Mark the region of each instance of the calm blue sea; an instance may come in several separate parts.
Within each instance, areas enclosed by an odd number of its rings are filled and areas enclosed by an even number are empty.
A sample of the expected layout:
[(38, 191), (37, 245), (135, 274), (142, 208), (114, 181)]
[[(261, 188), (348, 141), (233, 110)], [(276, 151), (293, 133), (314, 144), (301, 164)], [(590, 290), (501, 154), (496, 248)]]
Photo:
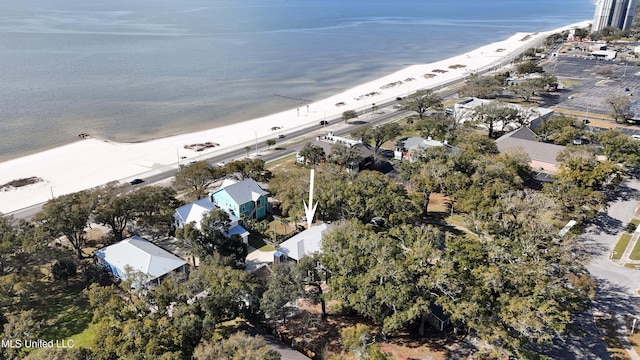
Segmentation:
[(0, 1), (0, 161), (77, 140), (77, 135), (82, 132), (117, 141), (137, 141), (209, 128), (248, 119), (298, 106), (305, 103), (274, 94), (309, 100), (317, 100), (412, 64), (430, 62), (462, 53), (487, 43), (504, 39), (516, 32), (542, 31), (593, 18), (594, 5), (591, 0), (182, 0), (120, 0), (98, 1), (63, 0)]

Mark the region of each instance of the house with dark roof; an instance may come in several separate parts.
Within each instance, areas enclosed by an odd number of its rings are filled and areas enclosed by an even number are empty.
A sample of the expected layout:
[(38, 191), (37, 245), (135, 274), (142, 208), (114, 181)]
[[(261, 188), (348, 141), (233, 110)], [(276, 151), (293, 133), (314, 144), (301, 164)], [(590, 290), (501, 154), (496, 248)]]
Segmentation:
[[(137, 272), (144, 276), (143, 284), (155, 284), (159, 284), (164, 277), (171, 273), (178, 272), (176, 273), (185, 272), (187, 265), (185, 261), (139, 236), (134, 236), (114, 244), (95, 251), (95, 255), (97, 264), (105, 267), (117, 278), (121, 280), (125, 280)], [(142, 284), (133, 284), (132, 286), (136, 287)]]
[(225, 210), (231, 215), (238, 217), (254, 218), (258, 220), (265, 218), (267, 214), (268, 204), (268, 192), (262, 189), (254, 179), (247, 178), (241, 181), (237, 181), (228, 179), (223, 181), (222, 185), (216, 190), (209, 194), (215, 205)]
[(535, 133), (529, 127), (523, 127), (513, 131), (502, 136), (496, 140), (496, 144), (500, 152), (505, 152), (521, 150), (525, 152), (531, 160), (530, 165), (533, 170), (539, 170), (551, 173), (555, 173), (558, 169), (556, 159), (559, 153), (565, 148), (564, 146), (537, 141)]
[[(211, 198), (203, 198), (189, 204), (187, 204), (178, 208), (174, 211), (174, 226), (179, 229), (189, 223), (193, 223), (197, 229), (201, 229), (201, 222), (204, 215), (213, 210), (218, 208), (212, 200)], [(238, 217), (227, 211), (230, 222), (229, 230), (225, 232), (225, 236), (230, 237), (233, 235), (239, 235), (244, 243), (247, 244), (248, 240), (249, 232), (240, 225)]]
[[(327, 135), (316, 137), (316, 140), (312, 142), (313, 145), (322, 147), (326, 154), (330, 154), (333, 150), (334, 144), (342, 145), (347, 147), (357, 155), (353, 161), (345, 165), (346, 170), (351, 173), (357, 173), (366, 169), (370, 169), (374, 162), (374, 149), (360, 140), (356, 140), (349, 138), (335, 135), (330, 131)], [(305, 163), (305, 158), (297, 154), (297, 163)]]
[(321, 251), (322, 237), (328, 226), (325, 222), (324, 223), (316, 224), (294, 236), (280, 244), (274, 255), (274, 262), (277, 263), (288, 262), (292, 261), (297, 262), (304, 257)]

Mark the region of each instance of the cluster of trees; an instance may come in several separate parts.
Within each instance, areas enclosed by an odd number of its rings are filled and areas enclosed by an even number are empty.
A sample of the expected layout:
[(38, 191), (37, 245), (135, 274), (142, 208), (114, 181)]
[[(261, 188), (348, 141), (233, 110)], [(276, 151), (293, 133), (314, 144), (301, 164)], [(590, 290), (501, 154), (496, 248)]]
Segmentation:
[(640, 143), (628, 135), (623, 133), (618, 129), (610, 129), (596, 133), (594, 133), (588, 129), (584, 122), (565, 115), (555, 113), (534, 130), (541, 140), (547, 142), (551, 142), (560, 145), (569, 146), (574, 145), (574, 140), (580, 139), (583, 144), (597, 143), (600, 145), (602, 153), (609, 161), (627, 167), (634, 167), (640, 164)]
[[(473, 74), (465, 81), (465, 86), (459, 92), (460, 96), (481, 98), (486, 99), (493, 99), (502, 96), (506, 93), (510, 93), (516, 97), (528, 102), (533, 98), (547, 91), (551, 91), (557, 88), (557, 78), (552, 74), (546, 73), (542, 67), (535, 61), (530, 60), (518, 63), (514, 74), (508, 72), (502, 73), (492, 76), (488, 75), (484, 76)], [(513, 82), (508, 81), (513, 74), (523, 77)]]
[[(409, 329), (417, 334), (424, 331), (426, 318), (430, 313), (434, 304), (442, 307), (459, 328), (472, 332), (500, 352), (505, 350), (521, 352), (533, 349), (536, 345), (548, 343), (558, 334), (566, 330), (572, 314), (588, 305), (594, 286), (582, 265), (563, 247), (553, 243), (549, 234), (530, 231), (524, 215), (517, 214), (522, 221), (513, 226), (510, 234), (497, 234), (490, 237), (481, 237), (448, 235), (431, 226), (405, 225), (382, 231), (354, 220), (338, 223), (325, 238), (321, 263), (327, 274), (331, 297), (342, 301), (344, 305), (381, 326), (386, 335)], [(534, 202), (521, 195), (525, 202)]]
[[(441, 147), (425, 150), (418, 162), (400, 164), (399, 176), (408, 183), (408, 191), (376, 173), (366, 172), (351, 177), (328, 166), (318, 167), (317, 196), (321, 220), (339, 221), (324, 239), (322, 256), (312, 271), (306, 268), (311, 278), (326, 278), (331, 293), (315, 290), (312, 295), (323, 301), (330, 297), (341, 301), (343, 305), (381, 326), (384, 332), (389, 333), (411, 329), (422, 333), (425, 319), (434, 304), (441, 306), (460, 327), (472, 332), (498, 351), (529, 352), (548, 344), (569, 328), (573, 313), (586, 307), (594, 294), (595, 285), (583, 266), (583, 259), (577, 258), (571, 240), (558, 241), (555, 237), (563, 219), (587, 220), (607, 205), (601, 191), (622, 180), (625, 166), (635, 166), (640, 161), (637, 143), (619, 131), (611, 130), (597, 135), (609, 160), (598, 160), (591, 147), (570, 146), (559, 155), (559, 169), (554, 182), (537, 191), (527, 188), (533, 176), (527, 155), (520, 153), (499, 154), (494, 141), (478, 133), (454, 131), (454, 140), (461, 151), (453, 152)], [(474, 234), (462, 235), (428, 224), (439, 221), (428, 212), (429, 199), (434, 191), (446, 195)], [(284, 178), (274, 177), (272, 189), (288, 213), (302, 213), (297, 201), (306, 196), (307, 185), (300, 181), (306, 174)], [(556, 117), (544, 125), (540, 132), (548, 139), (575, 138), (560, 134), (581, 125), (573, 119)], [(298, 288), (298, 292), (288, 289), (287, 294), (311, 296)], [(282, 305), (293, 299), (287, 297), (277, 304)], [(381, 226), (374, 218), (382, 218), (386, 224)], [(287, 283), (296, 284), (293, 277)]]
[(129, 186), (110, 183), (95, 190), (88, 190), (57, 197), (47, 202), (43, 207), (42, 211), (34, 217), (34, 221), (51, 240), (62, 236), (66, 237), (75, 250), (79, 259), (84, 257), (82, 250), (86, 241), (86, 230), (92, 222), (108, 226), (115, 242), (123, 239), (125, 230), (134, 226), (148, 230), (155, 230), (167, 234), (171, 229), (173, 211), (182, 204), (175, 198), (176, 192), (172, 188), (153, 186), (147, 186), (131, 192)]
[(188, 198), (196, 200), (205, 196), (207, 188), (215, 182), (226, 177), (234, 177), (240, 180), (247, 178), (251, 178), (257, 181), (262, 181), (267, 182), (271, 177), (271, 173), (265, 169), (263, 160), (259, 159), (246, 159), (235, 161), (228, 163), (224, 166), (214, 166), (206, 161), (201, 161), (188, 165), (181, 165), (175, 176), (174, 185), (178, 190), (186, 190)]
[(488, 136), (493, 139), (496, 125), (501, 124), (500, 131), (503, 132), (508, 129), (508, 126), (513, 125), (520, 127), (527, 125), (536, 113), (536, 111), (527, 107), (518, 107), (510, 106), (506, 103), (499, 101), (493, 101), (479, 106), (471, 112), (471, 117), (472, 123), (484, 125), (488, 130)]
[[(223, 322), (241, 317), (248, 318), (257, 313), (256, 308), (261, 292), (257, 280), (243, 271), (221, 265), (214, 260), (203, 262), (200, 267), (192, 272), (188, 280), (184, 282), (169, 278), (159, 286), (152, 288), (131, 288), (132, 281), (128, 280), (117, 286), (101, 286), (94, 284), (83, 292), (93, 310), (92, 327), (96, 333), (91, 348), (58, 349), (50, 348), (32, 352), (26, 359), (93, 359), (97, 360), (120, 359), (156, 359), (171, 360), (194, 359), (200, 360), (221, 359), (277, 360), (281, 358), (277, 352), (270, 350), (260, 336), (238, 333), (231, 336), (225, 336), (224, 330), (219, 327)], [(35, 338), (39, 335), (38, 322), (29, 318), (30, 313), (23, 313), (21, 323), (23, 328), (5, 326), (5, 335), (15, 334), (14, 338)], [(6, 359), (13, 359), (18, 349), (1, 349), (0, 353)]]
[(239, 262), (244, 262), (247, 254), (247, 248), (238, 235), (227, 236), (231, 223), (229, 215), (227, 212), (221, 209), (215, 209), (203, 215), (199, 229), (194, 222), (187, 224), (183, 227), (176, 229), (176, 237), (182, 240), (189, 245), (191, 255), (197, 257), (202, 260), (208, 257), (216, 255), (222, 257), (225, 263), (231, 264), (235, 264)]
[[(391, 223), (398, 224), (412, 221), (416, 214), (416, 209), (410, 200), (404, 187), (385, 175), (375, 171), (365, 171), (356, 176), (347, 173), (340, 167), (333, 164), (326, 163), (316, 167), (314, 198), (318, 203), (316, 218), (325, 221), (356, 218), (365, 223), (369, 223), (375, 218), (382, 218)], [(309, 183), (309, 171), (304, 169), (300, 169), (285, 176), (277, 176), (270, 182), (270, 192), (281, 201), (281, 209), (284, 215), (294, 219), (299, 219), (304, 213), (303, 205), (301, 199), (308, 199)]]

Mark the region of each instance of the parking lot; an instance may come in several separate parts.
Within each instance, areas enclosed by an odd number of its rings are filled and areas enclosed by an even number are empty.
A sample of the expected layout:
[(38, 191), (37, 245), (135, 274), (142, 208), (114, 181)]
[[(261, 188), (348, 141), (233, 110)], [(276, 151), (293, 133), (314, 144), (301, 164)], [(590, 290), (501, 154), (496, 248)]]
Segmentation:
[[(543, 64), (545, 71), (554, 74), (567, 88), (561, 89), (557, 95), (548, 98), (544, 106), (554, 106), (558, 108), (587, 112), (593, 115), (599, 114), (608, 115), (611, 111), (605, 101), (607, 97), (618, 94), (630, 96), (632, 103), (637, 97), (640, 101), (640, 67), (636, 66), (636, 62), (615, 59), (613, 60), (595, 59), (586, 53), (580, 52), (576, 54), (568, 53), (552, 57)], [(597, 72), (608, 69), (612, 72), (607, 76), (601, 75)]]

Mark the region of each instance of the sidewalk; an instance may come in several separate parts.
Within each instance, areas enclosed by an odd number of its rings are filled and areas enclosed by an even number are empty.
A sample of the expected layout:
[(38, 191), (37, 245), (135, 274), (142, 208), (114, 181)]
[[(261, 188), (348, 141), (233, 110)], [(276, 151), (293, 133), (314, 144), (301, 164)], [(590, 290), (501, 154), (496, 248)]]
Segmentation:
[(618, 336), (623, 347), (628, 353), (632, 360), (640, 360), (640, 356), (635, 350), (630, 343), (627, 336), (627, 330), (625, 324), (625, 320), (624, 315), (616, 315), (615, 320), (616, 318), (616, 323)]
[(629, 258), (640, 237), (640, 233), (637, 229), (632, 235), (632, 237), (627, 246), (619, 261), (622, 265), (627, 264), (634, 264), (640, 266), (640, 260), (632, 260)]

